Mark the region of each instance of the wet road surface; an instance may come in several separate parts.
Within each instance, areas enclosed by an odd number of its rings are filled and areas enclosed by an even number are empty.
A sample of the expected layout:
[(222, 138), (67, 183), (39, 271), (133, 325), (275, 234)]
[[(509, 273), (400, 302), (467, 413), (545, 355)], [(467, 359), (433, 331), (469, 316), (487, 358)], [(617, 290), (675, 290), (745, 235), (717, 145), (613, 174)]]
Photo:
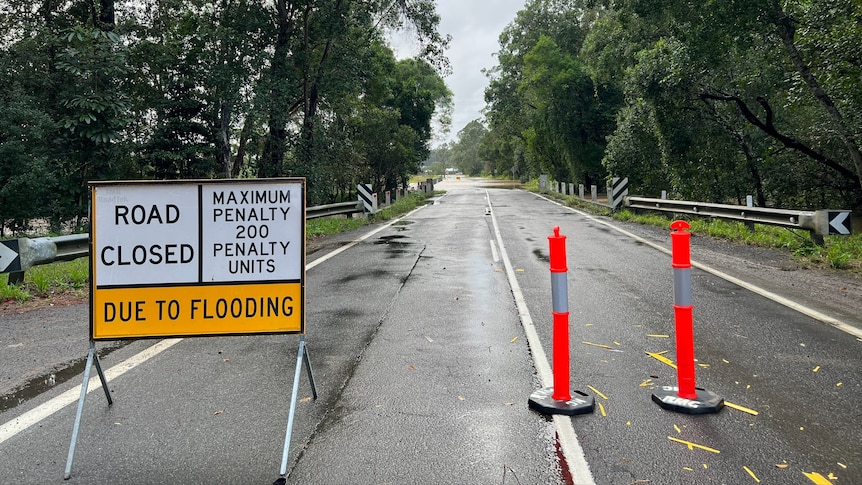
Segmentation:
[[(307, 379), (302, 375), (289, 459), (288, 483), (675, 483), (801, 483), (813, 483), (804, 473), (834, 474), (843, 483), (862, 483), (862, 433), (860, 425), (862, 341), (703, 271), (693, 271), (697, 384), (759, 414), (726, 408), (714, 415), (691, 416), (662, 410), (649, 397), (658, 386), (675, 384), (675, 370), (645, 353), (654, 352), (675, 360), (670, 256), (605, 225), (605, 221), (574, 212), (526, 192), (483, 187), (476, 182), (451, 180), (441, 184), (447, 195), (320, 263), (314, 261), (357, 240), (370, 229), (333, 238), (308, 258), (306, 315), (308, 348), (320, 397), (313, 401)], [(70, 483), (271, 483), (278, 476), (298, 340), (294, 335), (183, 339), (109, 382), (114, 404), (108, 407), (101, 390), (88, 395)], [(0, 414), (0, 483), (61, 483), (77, 401), (58, 407), (57, 396), (80, 385), (80, 375), (17, 399)], [(598, 405), (594, 414), (552, 420), (526, 408), (529, 394), (543, 385), (541, 372), (552, 352), (547, 238), (556, 225), (567, 238), (572, 388), (594, 396)], [(55, 342), (0, 341), (1, 358), (16, 362), (14, 375), (42, 376), (40, 363), (67, 362), (65, 354), (86, 356), (87, 308), (78, 306), (38, 317), (43, 324), (56, 326)], [(106, 370), (160, 343), (145, 339), (114, 349), (101, 360)], [(57, 410), (26, 427), (12, 425), (52, 404)], [(669, 247), (669, 241), (653, 231), (646, 241)], [(523, 308), (513, 301), (512, 278), (523, 296)], [(528, 330), (536, 333), (538, 346), (528, 347)], [(563, 438), (574, 435), (576, 457)]]

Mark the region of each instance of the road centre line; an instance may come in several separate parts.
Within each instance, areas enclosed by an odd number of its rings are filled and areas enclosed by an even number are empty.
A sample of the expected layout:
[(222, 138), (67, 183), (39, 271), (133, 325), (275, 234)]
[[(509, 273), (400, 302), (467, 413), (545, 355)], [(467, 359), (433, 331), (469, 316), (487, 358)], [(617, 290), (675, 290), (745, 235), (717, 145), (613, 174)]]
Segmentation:
[[(515, 273), (505, 248), (487, 188), (486, 197), (498, 247), (515, 300), (519, 316), (526, 335), (536, 369), (543, 387), (551, 387), (553, 383), (553, 373), (537, 333), (524, 297), (516, 278)], [(592, 475), (583, 450), (579, 443), (577, 436), (573, 428), (571, 417), (562, 415), (554, 415), (553, 417), (560, 447), (575, 485), (595, 485), (594, 479)]]
[[(51, 416), (65, 407), (79, 401), (82, 383), (9, 421), (0, 425), (0, 444)], [(112, 367), (104, 372), (105, 377), (108, 382), (139, 366), (162, 352), (182, 341), (183, 337), (161, 340), (144, 350)], [(386, 224), (381, 226), (346, 245), (339, 248), (306, 265), (306, 271), (341, 253), (407, 217), (408, 217), (425, 206), (421, 206), (409, 213)], [(98, 375), (90, 378), (88, 389), (88, 394), (102, 387)]]
[[(862, 330), (811, 308), (805, 306), (755, 285), (744, 281), (704, 264), (691, 260), (692, 266), (725, 280), (740, 287), (748, 290), (823, 323), (825, 323), (857, 338), (862, 338)], [(639, 242), (671, 256), (670, 250), (602, 220), (596, 218), (590, 214), (567, 206), (539, 194), (533, 194), (538, 197), (583, 216), (594, 222), (605, 226)]]

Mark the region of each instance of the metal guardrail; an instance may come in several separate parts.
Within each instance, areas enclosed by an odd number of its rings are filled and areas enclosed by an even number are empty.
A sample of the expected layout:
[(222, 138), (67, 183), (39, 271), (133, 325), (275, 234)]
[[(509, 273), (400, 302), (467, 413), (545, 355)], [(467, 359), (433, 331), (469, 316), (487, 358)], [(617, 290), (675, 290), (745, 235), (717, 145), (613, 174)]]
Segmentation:
[(361, 201), (337, 203), (306, 208), (306, 220), (331, 216), (338, 215), (347, 215), (349, 214), (363, 212), (364, 208)]
[(815, 211), (804, 211), (731, 205), (639, 197), (626, 197), (623, 204), (629, 208), (636, 209), (653, 210), (710, 217), (802, 229), (815, 230)]
[(834, 234), (850, 235), (851, 231), (850, 218), (850, 211), (838, 210), (824, 210), (808, 211), (744, 206), (686, 201), (638, 197), (624, 197), (624, 204), (626, 208), (686, 214), (752, 223), (770, 225), (809, 231), (814, 241), (819, 244), (823, 243), (822, 236)]
[[(596, 184), (591, 186), (591, 198), (585, 198), (584, 185), (579, 185), (577, 198), (582, 201), (613, 210), (617, 209), (620, 198), (624, 207), (637, 210), (649, 210), (680, 214), (686, 214), (744, 222), (750, 225), (762, 224), (809, 231), (813, 241), (822, 246), (824, 235), (848, 235), (852, 233), (850, 210), (823, 210), (807, 211), (699, 202), (628, 196), (627, 179), (613, 178), (613, 190), (617, 190), (612, 201), (598, 201)], [(550, 181), (544, 181), (548, 190), (566, 195), (566, 183)], [(568, 183), (569, 195), (574, 196), (574, 184)], [(610, 184), (607, 193), (613, 192)]]
[[(11, 252), (0, 253), (0, 273), (9, 272), (8, 284), (18, 284), (23, 283), (25, 271), (35, 266), (61, 261), (68, 261), (88, 256), (89, 252), (89, 233), (55, 237), (23, 238), (17, 239), (17, 255)], [(349, 215), (355, 213), (361, 213), (365, 210), (360, 200), (352, 202), (336, 203), (306, 208), (306, 220), (339, 215)]]

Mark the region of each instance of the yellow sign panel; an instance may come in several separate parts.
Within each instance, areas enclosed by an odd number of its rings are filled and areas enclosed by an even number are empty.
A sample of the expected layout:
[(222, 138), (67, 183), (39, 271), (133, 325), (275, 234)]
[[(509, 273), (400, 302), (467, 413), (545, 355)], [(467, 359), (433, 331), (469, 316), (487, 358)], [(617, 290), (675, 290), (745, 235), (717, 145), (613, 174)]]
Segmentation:
[(104, 289), (97, 292), (92, 301), (93, 339), (107, 339), (199, 335), (204, 328), (207, 335), (217, 335), (261, 333), (297, 333), (302, 331), (302, 289), (300, 283), (284, 284), (253, 284), (195, 287), (145, 288), (126, 288)]
[(91, 336), (95, 340), (153, 337), (277, 333), (304, 333), (305, 193), (304, 178), (281, 179), (156, 182), (91, 182)]

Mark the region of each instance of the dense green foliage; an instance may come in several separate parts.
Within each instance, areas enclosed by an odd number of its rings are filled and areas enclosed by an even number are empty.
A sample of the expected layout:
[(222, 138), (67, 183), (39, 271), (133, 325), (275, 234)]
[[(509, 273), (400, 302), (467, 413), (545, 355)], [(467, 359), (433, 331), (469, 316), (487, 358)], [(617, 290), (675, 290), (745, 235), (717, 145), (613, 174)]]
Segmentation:
[(602, 186), (609, 176), (628, 176), (632, 193), (655, 196), (665, 189), (674, 197), (713, 202), (743, 203), (747, 194), (754, 194), (758, 205), (800, 208), (859, 208), (862, 204), (862, 39), (862, 4), (854, 0), (744, 0), (740, 1), (636, 0), (531, 0), (500, 36), (499, 64), (488, 73), (486, 136), (478, 142), (480, 163), (489, 172), (505, 173), (515, 168), (525, 179), (545, 172), (555, 179)]
[[(307, 176), (310, 206), (348, 196), (358, 182), (371, 182), (381, 191), (403, 182), (428, 155), (432, 117), (448, 110), (452, 97), (441, 77), (449, 70), (443, 51), (449, 41), (437, 32), (438, 17), (432, 0), (228, 0), (100, 1), (38, 2), (7, 0), (0, 7), (0, 128), (0, 227), (14, 232), (25, 230), (30, 219), (47, 219), (56, 229), (62, 224), (83, 225), (88, 202), (87, 184), (89, 180)], [(397, 61), (385, 41), (386, 30), (403, 28), (415, 34), (423, 53), (416, 58)]]

